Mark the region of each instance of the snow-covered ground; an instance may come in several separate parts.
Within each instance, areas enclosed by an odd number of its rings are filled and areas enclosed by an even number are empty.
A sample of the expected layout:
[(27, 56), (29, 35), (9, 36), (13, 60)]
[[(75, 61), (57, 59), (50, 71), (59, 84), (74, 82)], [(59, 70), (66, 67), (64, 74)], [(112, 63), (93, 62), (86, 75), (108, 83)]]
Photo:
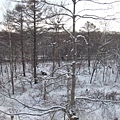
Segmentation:
[[(70, 91), (71, 87), (70, 88), (71, 82), (72, 69), (69, 63), (62, 63), (60, 67), (58, 67), (56, 62), (55, 72), (54, 70), (54, 76), (51, 76), (52, 70), (52, 63), (40, 63), (37, 67), (38, 80), (38, 84), (34, 84), (33, 75), (31, 65), (27, 64), (26, 69), (26, 77), (22, 77), (21, 66), (20, 64), (17, 65), (16, 72), (14, 70), (14, 85), (15, 93), (16, 94), (12, 95), (9, 68), (9, 64), (2, 64), (0, 74), (0, 120), (12, 120), (11, 117), (13, 114), (15, 120), (46, 120), (44, 119), (51, 120), (67, 120), (67, 116), (63, 110), (68, 106), (69, 102), (70, 95), (68, 95)], [(76, 75), (76, 107), (75, 109), (79, 120), (113, 120), (116, 118), (120, 119), (120, 76), (117, 71), (117, 67), (114, 62), (109, 62), (106, 66), (98, 63), (96, 67), (94, 72), (93, 69), (95, 65), (93, 61), (89, 70), (85, 61), (84, 61), (77, 64)], [(41, 75), (41, 71), (47, 72), (47, 75)]]

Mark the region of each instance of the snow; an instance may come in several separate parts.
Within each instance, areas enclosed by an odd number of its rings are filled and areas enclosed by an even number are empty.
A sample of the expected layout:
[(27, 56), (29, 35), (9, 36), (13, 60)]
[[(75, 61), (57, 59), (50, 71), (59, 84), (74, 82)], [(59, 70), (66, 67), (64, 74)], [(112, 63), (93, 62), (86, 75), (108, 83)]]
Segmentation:
[[(49, 63), (40, 63), (37, 67), (38, 80), (38, 84), (34, 84), (33, 77), (32, 69), (30, 64), (27, 64), (26, 69), (26, 77), (23, 77), (21, 72), (22, 68), (20, 64), (17, 65), (17, 70), (16, 75), (14, 72), (15, 94), (12, 96), (11, 87), (9, 69), (9, 64), (2, 64), (3, 70), (0, 75), (0, 120), (11, 120), (11, 115), (14, 115), (14, 119), (17, 120), (21, 119), (22, 120), (45, 120), (45, 119), (49, 120), (53, 119), (58, 120), (63, 120), (64, 118), (68, 118), (67, 114), (65, 115), (66, 111), (69, 107), (69, 102), (67, 94), (67, 82), (69, 79), (69, 85), (71, 84), (71, 73), (68, 75), (67, 65), (71, 65), (69, 66), (70, 72), (72, 72), (71, 63), (66, 63), (62, 62), (61, 67), (56, 67), (54, 77), (51, 77), (52, 69), (52, 63), (48, 62)], [(120, 78), (117, 72), (117, 66), (113, 62), (109, 62), (109, 66), (104, 66), (99, 63), (95, 72), (92, 79), (92, 83), (90, 84), (91, 75), (93, 71), (93, 66), (94, 60), (92, 64), (89, 72), (86, 61), (83, 61), (83, 66), (77, 66), (76, 73), (76, 105), (75, 109), (77, 114), (72, 116), (72, 118), (77, 117), (81, 120), (109, 120), (113, 120), (116, 118), (120, 118), (120, 113), (119, 115), (120, 109)], [(40, 72), (41, 70), (46, 72), (48, 74), (45, 76), (41, 75)], [(44, 82), (46, 82), (46, 94), (43, 87), (45, 87)], [(72, 88), (69, 86), (69, 92)], [(44, 96), (47, 98), (44, 100)], [(57, 66), (57, 62), (56, 65)]]

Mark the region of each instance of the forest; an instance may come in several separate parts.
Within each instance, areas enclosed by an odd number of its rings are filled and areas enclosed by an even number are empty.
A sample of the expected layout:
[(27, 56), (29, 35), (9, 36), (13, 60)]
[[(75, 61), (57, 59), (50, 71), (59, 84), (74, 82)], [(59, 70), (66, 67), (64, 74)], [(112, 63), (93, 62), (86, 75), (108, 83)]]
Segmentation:
[[(119, 120), (120, 118), (119, 112), (120, 112), (120, 61), (120, 32), (107, 30), (107, 26), (106, 25), (108, 21), (118, 20), (110, 16), (107, 11), (110, 5), (119, 4), (120, 1), (105, 2), (101, 2), (94, 0), (67, 0), (69, 1), (62, 0), (58, 1), (50, 0), (10, 0), (15, 3), (15, 4), (13, 9), (6, 8), (6, 12), (4, 15), (4, 20), (1, 24), (5, 26), (0, 32), (0, 120), (46, 120), (44, 119), (53, 120)], [(101, 9), (87, 8), (84, 6), (84, 8), (78, 9), (80, 4), (83, 5), (83, 2), (87, 7), (87, 2), (89, 5), (98, 5)], [(108, 17), (104, 16), (95, 15), (93, 11), (98, 11), (101, 12), (106, 11)], [(96, 21), (102, 21), (102, 30), (100, 29)], [(87, 19), (81, 27), (79, 26), (82, 22), (78, 19)], [(91, 11), (93, 12), (91, 16)]]

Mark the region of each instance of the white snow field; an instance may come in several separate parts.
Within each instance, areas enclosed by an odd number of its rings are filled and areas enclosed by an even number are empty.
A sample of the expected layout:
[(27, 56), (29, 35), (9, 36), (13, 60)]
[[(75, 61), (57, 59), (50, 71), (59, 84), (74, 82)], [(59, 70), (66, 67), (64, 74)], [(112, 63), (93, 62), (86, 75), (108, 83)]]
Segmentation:
[[(9, 64), (1, 64), (0, 77), (0, 120), (12, 120), (12, 116), (14, 117), (13, 120), (68, 120), (67, 114), (65, 114), (65, 109), (69, 110), (69, 101), (70, 97), (71, 83), (72, 69), (70, 65), (72, 63), (67, 63), (63, 62), (59, 68), (57, 64), (54, 71), (54, 75), (55, 76), (51, 77), (52, 69), (52, 63), (49, 62), (45, 63), (41, 63), (37, 66), (38, 82), (37, 84), (34, 84), (32, 69), (31, 65), (29, 64), (26, 65), (26, 77), (22, 77), (22, 66), (18, 63), (17, 66), (16, 71), (14, 71), (14, 88), (15, 92), (13, 96), (12, 91), (11, 84), (10, 71)], [(97, 63), (94, 74), (93, 75), (94, 62), (92, 62), (90, 70), (88, 69), (86, 61), (81, 61), (77, 63), (76, 76), (76, 105), (75, 109), (76, 113), (80, 120), (116, 120), (120, 118), (120, 75), (117, 70), (117, 66), (113, 60), (104, 65)], [(41, 75), (41, 71), (47, 72), (47, 75)]]

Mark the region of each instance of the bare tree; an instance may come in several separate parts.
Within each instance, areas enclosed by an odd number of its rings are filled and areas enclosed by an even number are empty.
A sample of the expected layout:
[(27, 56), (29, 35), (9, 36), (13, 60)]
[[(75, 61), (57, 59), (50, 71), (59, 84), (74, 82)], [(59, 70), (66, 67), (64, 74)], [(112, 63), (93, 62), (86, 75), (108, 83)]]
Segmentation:
[(37, 50), (38, 50), (37, 46), (38, 40), (37, 36), (38, 36), (44, 32), (44, 20), (47, 18), (46, 15), (47, 17), (46, 13), (47, 13), (49, 9), (45, 4), (38, 0), (29, 0), (27, 3), (26, 8), (27, 8), (25, 13), (26, 15), (26, 21), (28, 29), (31, 33), (32, 36), (30, 37), (33, 37), (33, 43), (32, 41), (33, 47), (33, 70), (34, 82), (36, 85), (37, 81), (37, 73), (36, 69), (37, 65), (37, 57), (38, 55)]
[(13, 77), (14, 73), (14, 64), (13, 66), (14, 62), (13, 64), (14, 57), (13, 52), (13, 46), (12, 35), (11, 35), (13, 28), (12, 27), (12, 23), (8, 20), (10, 20), (10, 16), (8, 16), (12, 13), (9, 11), (8, 10), (6, 17), (5, 15), (6, 20), (5, 24), (7, 28), (6, 30), (8, 33), (9, 45), (9, 49), (10, 53), (9, 51), (10, 55), (9, 53), (10, 65), (10, 69), (11, 81), (12, 89), (12, 93), (13, 95), (15, 91), (14, 90), (14, 81)]
[(21, 55), (22, 61), (23, 73), (24, 78), (26, 76), (25, 71), (25, 60), (24, 47), (23, 33), (23, 20), (24, 22), (23, 17), (23, 12), (24, 6), (22, 5), (17, 5), (16, 7), (16, 11), (20, 12), (17, 14), (19, 15), (20, 13), (20, 29), (21, 43)]
[[(76, 66), (77, 52), (76, 43), (77, 39), (76, 32), (76, 25), (77, 17), (84, 18), (97, 19), (110, 20), (109, 16), (108, 18), (101, 17), (96, 15), (88, 15), (90, 14), (80, 15), (80, 13), (81, 11), (78, 12), (79, 14), (76, 14), (76, 6), (80, 0), (72, 0), (72, 2), (73, 10), (71, 10), (66, 7), (65, 8), (65, 4), (64, 6), (62, 1), (60, 4), (59, 4), (47, 2), (46, 0), (43, 0), (43, 2), (52, 6), (56, 6), (64, 9), (68, 12), (62, 13), (57, 14), (60, 15), (60, 14), (65, 16), (69, 16), (72, 20), (72, 26), (73, 30), (72, 31), (72, 36), (70, 32), (69, 31), (70, 35), (71, 39), (72, 37), (73, 47), (73, 55), (72, 70), (72, 81), (71, 96), (71, 106), (74, 110), (75, 100), (75, 95), (76, 79)], [(104, 3), (96, 2), (93, 0), (94, 1), (89, 1), (96, 4), (104, 4), (102, 5), (112, 4), (116, 2), (117, 2), (119, 1), (115, 1), (110, 3)], [(90, 55), (88, 55), (88, 66), (90, 66)], [(89, 51), (89, 45), (91, 44), (88, 44), (88, 53)], [(88, 9), (92, 11), (95, 9)], [(94, 26), (91, 25), (91, 27), (95, 28), (94, 27)], [(89, 26), (88, 30), (91, 28)], [(88, 34), (89, 34), (90, 31), (88, 31)], [(87, 2), (86, 0), (85, 2)], [(99, 10), (101, 10), (100, 8)], [(88, 25), (87, 26), (88, 28)]]
[[(24, 31), (23, 28), (23, 12), (24, 6), (23, 6), (19, 4), (17, 4), (13, 10), (9, 11), (9, 16), (8, 14), (9, 20), (12, 24), (11, 25), (11, 26), (18, 35), (20, 34), (21, 47), (20, 45), (21, 51), (20, 49), (21, 53), (21, 59), (23, 71), (23, 76), (25, 76), (25, 51), (24, 46), (24, 42), (23, 38), (24, 40), (23, 31)], [(19, 41), (19, 36), (17, 40)], [(17, 55), (18, 57), (18, 52)]]
[(81, 27), (85, 30), (86, 33), (87, 31), (87, 36), (88, 48), (87, 47), (88, 51), (88, 68), (90, 73), (90, 65), (91, 59), (91, 55), (90, 50), (91, 52), (90, 47), (91, 49), (91, 43), (92, 45), (90, 38), (90, 32), (92, 32), (96, 30), (96, 26), (92, 23), (91, 23), (88, 21), (87, 21), (84, 26), (85, 27)]

